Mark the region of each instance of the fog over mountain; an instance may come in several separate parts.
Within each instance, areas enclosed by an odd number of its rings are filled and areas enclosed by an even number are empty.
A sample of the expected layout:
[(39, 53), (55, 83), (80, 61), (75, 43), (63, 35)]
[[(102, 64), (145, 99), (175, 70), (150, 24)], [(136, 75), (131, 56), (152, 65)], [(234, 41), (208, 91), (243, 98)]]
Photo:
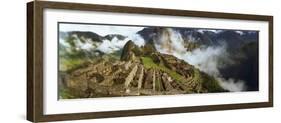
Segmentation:
[(138, 46), (142, 47), (146, 44), (150, 44), (154, 45), (157, 51), (163, 54), (172, 55), (179, 59), (183, 60), (187, 63), (192, 65), (207, 74), (216, 78), (224, 89), (230, 91), (258, 91), (258, 31), (234, 30), (208, 29), (184, 28), (149, 27), (142, 27), (114, 26), (111, 25), (105, 28), (101, 26), (96, 25), (93, 27), (88, 26), (77, 28), (71, 28), (67, 26), (61, 27), (59, 38), (60, 56), (67, 56), (75, 53), (79, 53), (89, 58), (103, 56), (101, 55), (114, 53), (121, 55), (124, 45), (129, 41), (131, 41)]
[[(257, 89), (258, 85), (252, 85), (252, 83), (257, 83), (257, 71), (252, 69), (257, 67), (257, 52), (255, 53), (257, 50), (257, 32), (253, 31), (245, 31), (223, 30), (194, 29), (178, 28), (148, 28), (138, 32), (138, 33), (144, 37), (146, 41), (154, 41), (157, 49), (159, 52), (167, 54), (171, 54), (175, 56), (180, 59), (182, 59), (191, 64), (210, 75), (214, 76), (221, 82), (221, 86), (228, 90), (233, 91), (253, 90)], [(239, 71), (244, 71), (248, 71), (248, 73), (241, 72), (244, 74), (252, 73), (252, 75), (238, 75)], [(236, 66), (237, 71), (226, 70), (231, 66)], [(246, 48), (251, 51), (251, 55), (250, 53), (241, 51), (241, 48)], [(239, 64), (242, 62), (253, 63), (247, 65)], [(248, 47), (249, 44), (256, 45), (250, 49)], [(232, 77), (231, 72), (237, 73)]]

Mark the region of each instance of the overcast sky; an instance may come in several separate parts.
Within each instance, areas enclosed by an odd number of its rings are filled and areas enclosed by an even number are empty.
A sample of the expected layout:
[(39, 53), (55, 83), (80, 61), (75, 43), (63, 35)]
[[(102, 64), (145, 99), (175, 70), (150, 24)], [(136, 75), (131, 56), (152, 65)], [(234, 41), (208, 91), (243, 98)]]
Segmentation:
[(108, 34), (120, 34), (125, 36), (129, 36), (136, 33), (137, 32), (143, 29), (145, 27), (138, 27), (128, 26), (124, 26), (106, 25), (97, 25), (79, 24), (71, 24), (61, 23), (59, 26), (60, 31), (64, 32), (73, 31), (89, 31), (94, 32), (102, 36), (104, 36)]

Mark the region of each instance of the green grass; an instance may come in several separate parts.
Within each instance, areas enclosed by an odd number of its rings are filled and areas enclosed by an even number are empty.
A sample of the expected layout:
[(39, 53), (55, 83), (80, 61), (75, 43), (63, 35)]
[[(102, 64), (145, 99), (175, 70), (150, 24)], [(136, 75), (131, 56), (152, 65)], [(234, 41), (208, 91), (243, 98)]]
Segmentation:
[(197, 81), (201, 81), (202, 78), (201, 77), (200, 71), (198, 69), (194, 69), (194, 80)]
[(155, 82), (155, 86), (156, 90), (160, 90), (161, 87), (160, 82), (161, 81), (156, 80)]
[(59, 59), (59, 70), (61, 71), (65, 71), (72, 70), (78, 68), (85, 63), (90, 62), (95, 62), (101, 59), (103, 59), (109, 61), (115, 61), (120, 59), (120, 51), (116, 51), (116, 52), (110, 54), (102, 55), (104, 56), (88, 57), (84, 55), (86, 54), (78, 53), (70, 53), (60, 54)]
[(177, 81), (181, 82), (185, 81), (185, 78), (176, 72), (169, 69), (163, 65), (159, 64), (161, 65), (159, 65), (153, 62), (153, 60), (149, 57), (141, 57), (143, 63), (145, 68), (149, 69), (151, 68), (164, 71), (165, 72), (169, 75), (174, 79)]
[(60, 89), (59, 92), (60, 99), (72, 99), (76, 97), (70, 94), (69, 90), (65, 89)]
[(200, 72), (198, 69), (195, 69), (194, 72), (194, 80), (202, 83), (202, 86), (210, 92), (221, 92), (225, 91), (219, 84), (219, 83), (214, 77), (210, 76), (205, 73)]
[(77, 68), (78, 67), (82, 64), (85, 63), (86, 60), (77, 58), (73, 59), (70, 59), (60, 58), (59, 63), (59, 70), (61, 71), (65, 71)]

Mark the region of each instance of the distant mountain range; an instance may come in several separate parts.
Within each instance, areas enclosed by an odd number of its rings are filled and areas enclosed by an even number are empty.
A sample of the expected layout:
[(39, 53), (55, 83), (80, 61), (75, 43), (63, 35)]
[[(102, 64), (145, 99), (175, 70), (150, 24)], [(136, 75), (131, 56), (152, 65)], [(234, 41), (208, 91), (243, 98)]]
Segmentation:
[[(177, 28), (173, 27), (173, 30), (179, 33), (184, 41), (187, 43), (190, 42), (196, 43), (200, 45), (209, 45), (207, 46), (213, 45), (217, 45), (221, 43), (225, 43), (229, 46), (232, 46), (229, 48), (234, 48), (234, 49), (239, 47), (250, 42), (256, 42), (258, 39), (258, 32), (254, 31), (250, 31), (224, 30), (212, 30), (206, 29), (186, 28)], [(161, 28), (157, 27), (147, 27), (149, 28), (145, 28), (137, 33), (143, 37), (145, 41), (152, 41), (155, 37), (161, 30)]]
[(60, 32), (60, 36), (61, 38), (65, 38), (70, 37), (75, 35), (76, 36), (78, 37), (76, 38), (83, 39), (89, 39), (94, 42), (102, 42), (104, 40), (112, 40), (113, 38), (117, 38), (119, 40), (123, 40), (127, 37), (122, 35), (116, 34), (109, 34), (105, 36), (100, 36), (99, 34), (92, 32), (88, 31), (90, 32), (80, 31), (72, 31), (70, 32)]

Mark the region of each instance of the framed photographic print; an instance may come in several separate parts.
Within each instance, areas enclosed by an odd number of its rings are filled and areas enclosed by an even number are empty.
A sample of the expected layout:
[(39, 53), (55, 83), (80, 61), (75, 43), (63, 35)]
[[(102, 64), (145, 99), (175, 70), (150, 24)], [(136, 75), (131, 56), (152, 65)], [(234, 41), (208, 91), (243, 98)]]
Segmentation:
[(27, 4), (27, 116), (28, 121), (39, 122), (114, 117), (177, 113), (235, 109), (269, 107), (273, 106), (273, 16), (209, 12), (163, 9), (115, 6), (73, 3), (35, 1)]

